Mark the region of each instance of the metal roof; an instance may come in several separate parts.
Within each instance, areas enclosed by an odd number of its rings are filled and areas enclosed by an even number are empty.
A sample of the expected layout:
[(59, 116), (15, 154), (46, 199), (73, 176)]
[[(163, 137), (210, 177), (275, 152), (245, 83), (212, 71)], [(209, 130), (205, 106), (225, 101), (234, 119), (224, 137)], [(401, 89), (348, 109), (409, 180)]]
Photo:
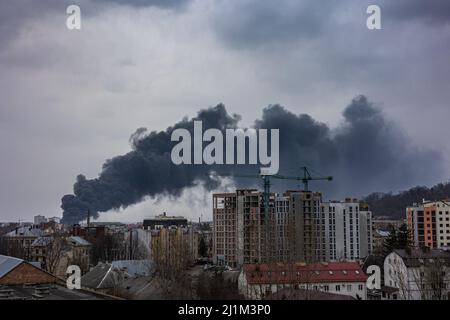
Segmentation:
[(433, 264), (435, 260), (439, 260), (446, 266), (450, 265), (450, 252), (444, 250), (436, 249), (429, 249), (425, 250), (419, 249), (412, 249), (408, 250), (402, 249), (395, 249), (394, 252), (401, 257), (404, 263), (408, 267), (419, 267), (426, 264)]
[(1, 278), (7, 274), (23, 262), (25, 262), (21, 259), (20, 259), (8, 256), (0, 255), (0, 278)]
[(244, 264), (243, 269), (248, 283), (253, 284), (285, 283), (300, 282), (320, 283), (329, 282), (365, 282), (367, 277), (357, 262), (329, 262), (327, 263), (314, 263), (310, 264), (300, 263), (291, 263), (285, 264), (281, 263), (273, 264)]
[(40, 229), (29, 227), (31, 226), (21, 226), (23, 227), (19, 227), (3, 236), (10, 237), (39, 237), (44, 235), (44, 231)]
[(44, 237), (40, 237), (34, 240), (32, 244), (31, 245), (32, 247), (41, 246), (47, 246), (51, 244), (53, 242), (54, 238), (50, 236), (46, 236)]
[(78, 236), (72, 236), (68, 239), (70, 240), (74, 242), (75, 242), (76, 245), (88, 246), (91, 245), (89, 242), (82, 238)]

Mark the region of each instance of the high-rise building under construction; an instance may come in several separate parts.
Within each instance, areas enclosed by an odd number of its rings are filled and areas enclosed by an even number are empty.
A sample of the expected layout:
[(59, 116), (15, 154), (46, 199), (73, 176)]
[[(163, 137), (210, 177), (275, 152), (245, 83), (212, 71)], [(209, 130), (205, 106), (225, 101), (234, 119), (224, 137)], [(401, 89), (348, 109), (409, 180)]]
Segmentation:
[(323, 203), (321, 192), (303, 191), (287, 191), (282, 195), (271, 193), (268, 202), (268, 214), (266, 219), (265, 210), (264, 194), (254, 189), (241, 189), (231, 193), (218, 193), (213, 195), (213, 223), (214, 227), (213, 248), (215, 263), (236, 267), (246, 263), (289, 262), (311, 262), (350, 259), (356, 259), (366, 256), (371, 250), (371, 214), (367, 207), (363, 206), (355, 200), (348, 200), (341, 202), (333, 202)]

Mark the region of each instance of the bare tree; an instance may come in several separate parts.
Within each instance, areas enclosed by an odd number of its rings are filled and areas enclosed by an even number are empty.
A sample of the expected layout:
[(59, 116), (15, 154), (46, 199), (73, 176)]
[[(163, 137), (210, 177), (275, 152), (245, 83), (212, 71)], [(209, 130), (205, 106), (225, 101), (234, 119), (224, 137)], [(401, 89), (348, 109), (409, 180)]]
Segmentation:
[(55, 274), (58, 268), (61, 261), (62, 254), (64, 247), (65, 243), (65, 239), (56, 233), (49, 242), (45, 249), (46, 250), (45, 261), (47, 271), (53, 274)]

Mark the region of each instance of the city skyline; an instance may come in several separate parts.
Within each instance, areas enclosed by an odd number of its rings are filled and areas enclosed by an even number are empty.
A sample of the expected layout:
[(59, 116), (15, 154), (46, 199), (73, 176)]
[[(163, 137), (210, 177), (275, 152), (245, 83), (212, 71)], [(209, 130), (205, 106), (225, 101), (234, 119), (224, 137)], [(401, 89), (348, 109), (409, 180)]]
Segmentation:
[[(395, 185), (388, 181), (382, 191), (394, 191), (419, 185), (428, 185), (449, 180), (450, 169), (443, 166), (450, 158), (447, 120), (450, 116), (448, 82), (448, 51), (450, 31), (448, 2), (436, 0), (425, 8), (420, 1), (377, 1), (382, 11), (382, 30), (368, 30), (365, 24), (368, 1), (317, 2), (313, 1), (216, 1), (209, 3), (202, 1), (77, 1), (82, 11), (83, 26), (80, 31), (70, 31), (65, 27), (66, 7), (72, 1), (34, 1), (24, 0), (0, 4), (0, 40), (3, 44), (0, 51), (2, 105), (0, 109), (2, 159), (0, 189), (0, 215), (3, 221), (31, 220), (34, 215), (60, 216), (61, 196), (73, 193), (73, 184), (78, 173), (90, 179), (96, 178), (105, 160), (130, 152), (129, 136), (141, 127), (160, 132), (185, 117), (194, 118), (199, 110), (224, 103), (229, 114), (240, 114), (242, 127), (249, 127), (263, 116), (263, 109), (272, 104), (280, 104), (295, 116), (306, 114), (335, 131), (346, 121), (342, 113), (355, 97), (362, 93), (376, 107), (381, 109), (388, 128), (398, 130), (406, 147), (432, 156), (423, 159), (431, 173), (414, 176), (406, 186)], [(187, 194), (174, 204), (172, 199), (158, 193), (159, 204), (151, 200), (137, 204), (116, 215), (112, 212), (110, 220), (124, 219), (141, 220), (143, 212), (179, 214), (199, 210), (210, 203), (210, 191), (197, 186), (182, 191)], [(194, 210), (189, 207), (189, 197), (197, 198)], [(232, 188), (231, 181), (225, 181), (220, 190)]]

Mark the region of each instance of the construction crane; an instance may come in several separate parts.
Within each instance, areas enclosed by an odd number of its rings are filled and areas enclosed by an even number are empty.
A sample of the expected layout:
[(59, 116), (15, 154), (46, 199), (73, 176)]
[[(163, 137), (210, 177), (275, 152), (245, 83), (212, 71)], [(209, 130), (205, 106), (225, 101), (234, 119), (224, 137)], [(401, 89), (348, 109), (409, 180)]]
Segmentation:
[(225, 176), (239, 178), (253, 178), (262, 179), (264, 192), (263, 191), (264, 212), (265, 230), (266, 236), (265, 240), (267, 249), (267, 243), (269, 236), (269, 229), (268, 225), (269, 219), (269, 204), (270, 196), (271, 178), (277, 179), (290, 180), (302, 181), (304, 185), (304, 191), (308, 191), (308, 185), (309, 181), (316, 180), (325, 180), (329, 181), (333, 180), (333, 176), (322, 177), (318, 176), (312, 177), (307, 167), (300, 167), (303, 172), (303, 176), (287, 176), (275, 174), (271, 174), (267, 173), (263, 168), (258, 175), (252, 174), (216, 174), (219, 176)]
[(305, 191), (309, 191), (309, 181), (318, 180), (325, 180), (330, 181), (334, 180), (332, 176), (322, 176), (324, 177), (318, 176), (311, 176), (311, 175), (307, 167), (301, 167), (302, 172), (303, 170), (303, 175), (301, 176), (293, 176), (275, 175), (272, 177), (279, 179), (295, 180), (300, 181), (302, 182), (304, 186), (303, 190)]
[(322, 180), (332, 181), (334, 177), (330, 176), (312, 176), (309, 169), (305, 166), (300, 168), (303, 172), (303, 176), (288, 176), (276, 174), (267, 174), (264, 170), (260, 170), (260, 173), (258, 175), (252, 174), (216, 174), (219, 176), (224, 176), (240, 178), (255, 178), (263, 180), (263, 190), (264, 208), (265, 218), (268, 222), (269, 205), (270, 193), (271, 182), (271, 178), (277, 179), (301, 181), (304, 186), (304, 191), (309, 191), (309, 181)]

